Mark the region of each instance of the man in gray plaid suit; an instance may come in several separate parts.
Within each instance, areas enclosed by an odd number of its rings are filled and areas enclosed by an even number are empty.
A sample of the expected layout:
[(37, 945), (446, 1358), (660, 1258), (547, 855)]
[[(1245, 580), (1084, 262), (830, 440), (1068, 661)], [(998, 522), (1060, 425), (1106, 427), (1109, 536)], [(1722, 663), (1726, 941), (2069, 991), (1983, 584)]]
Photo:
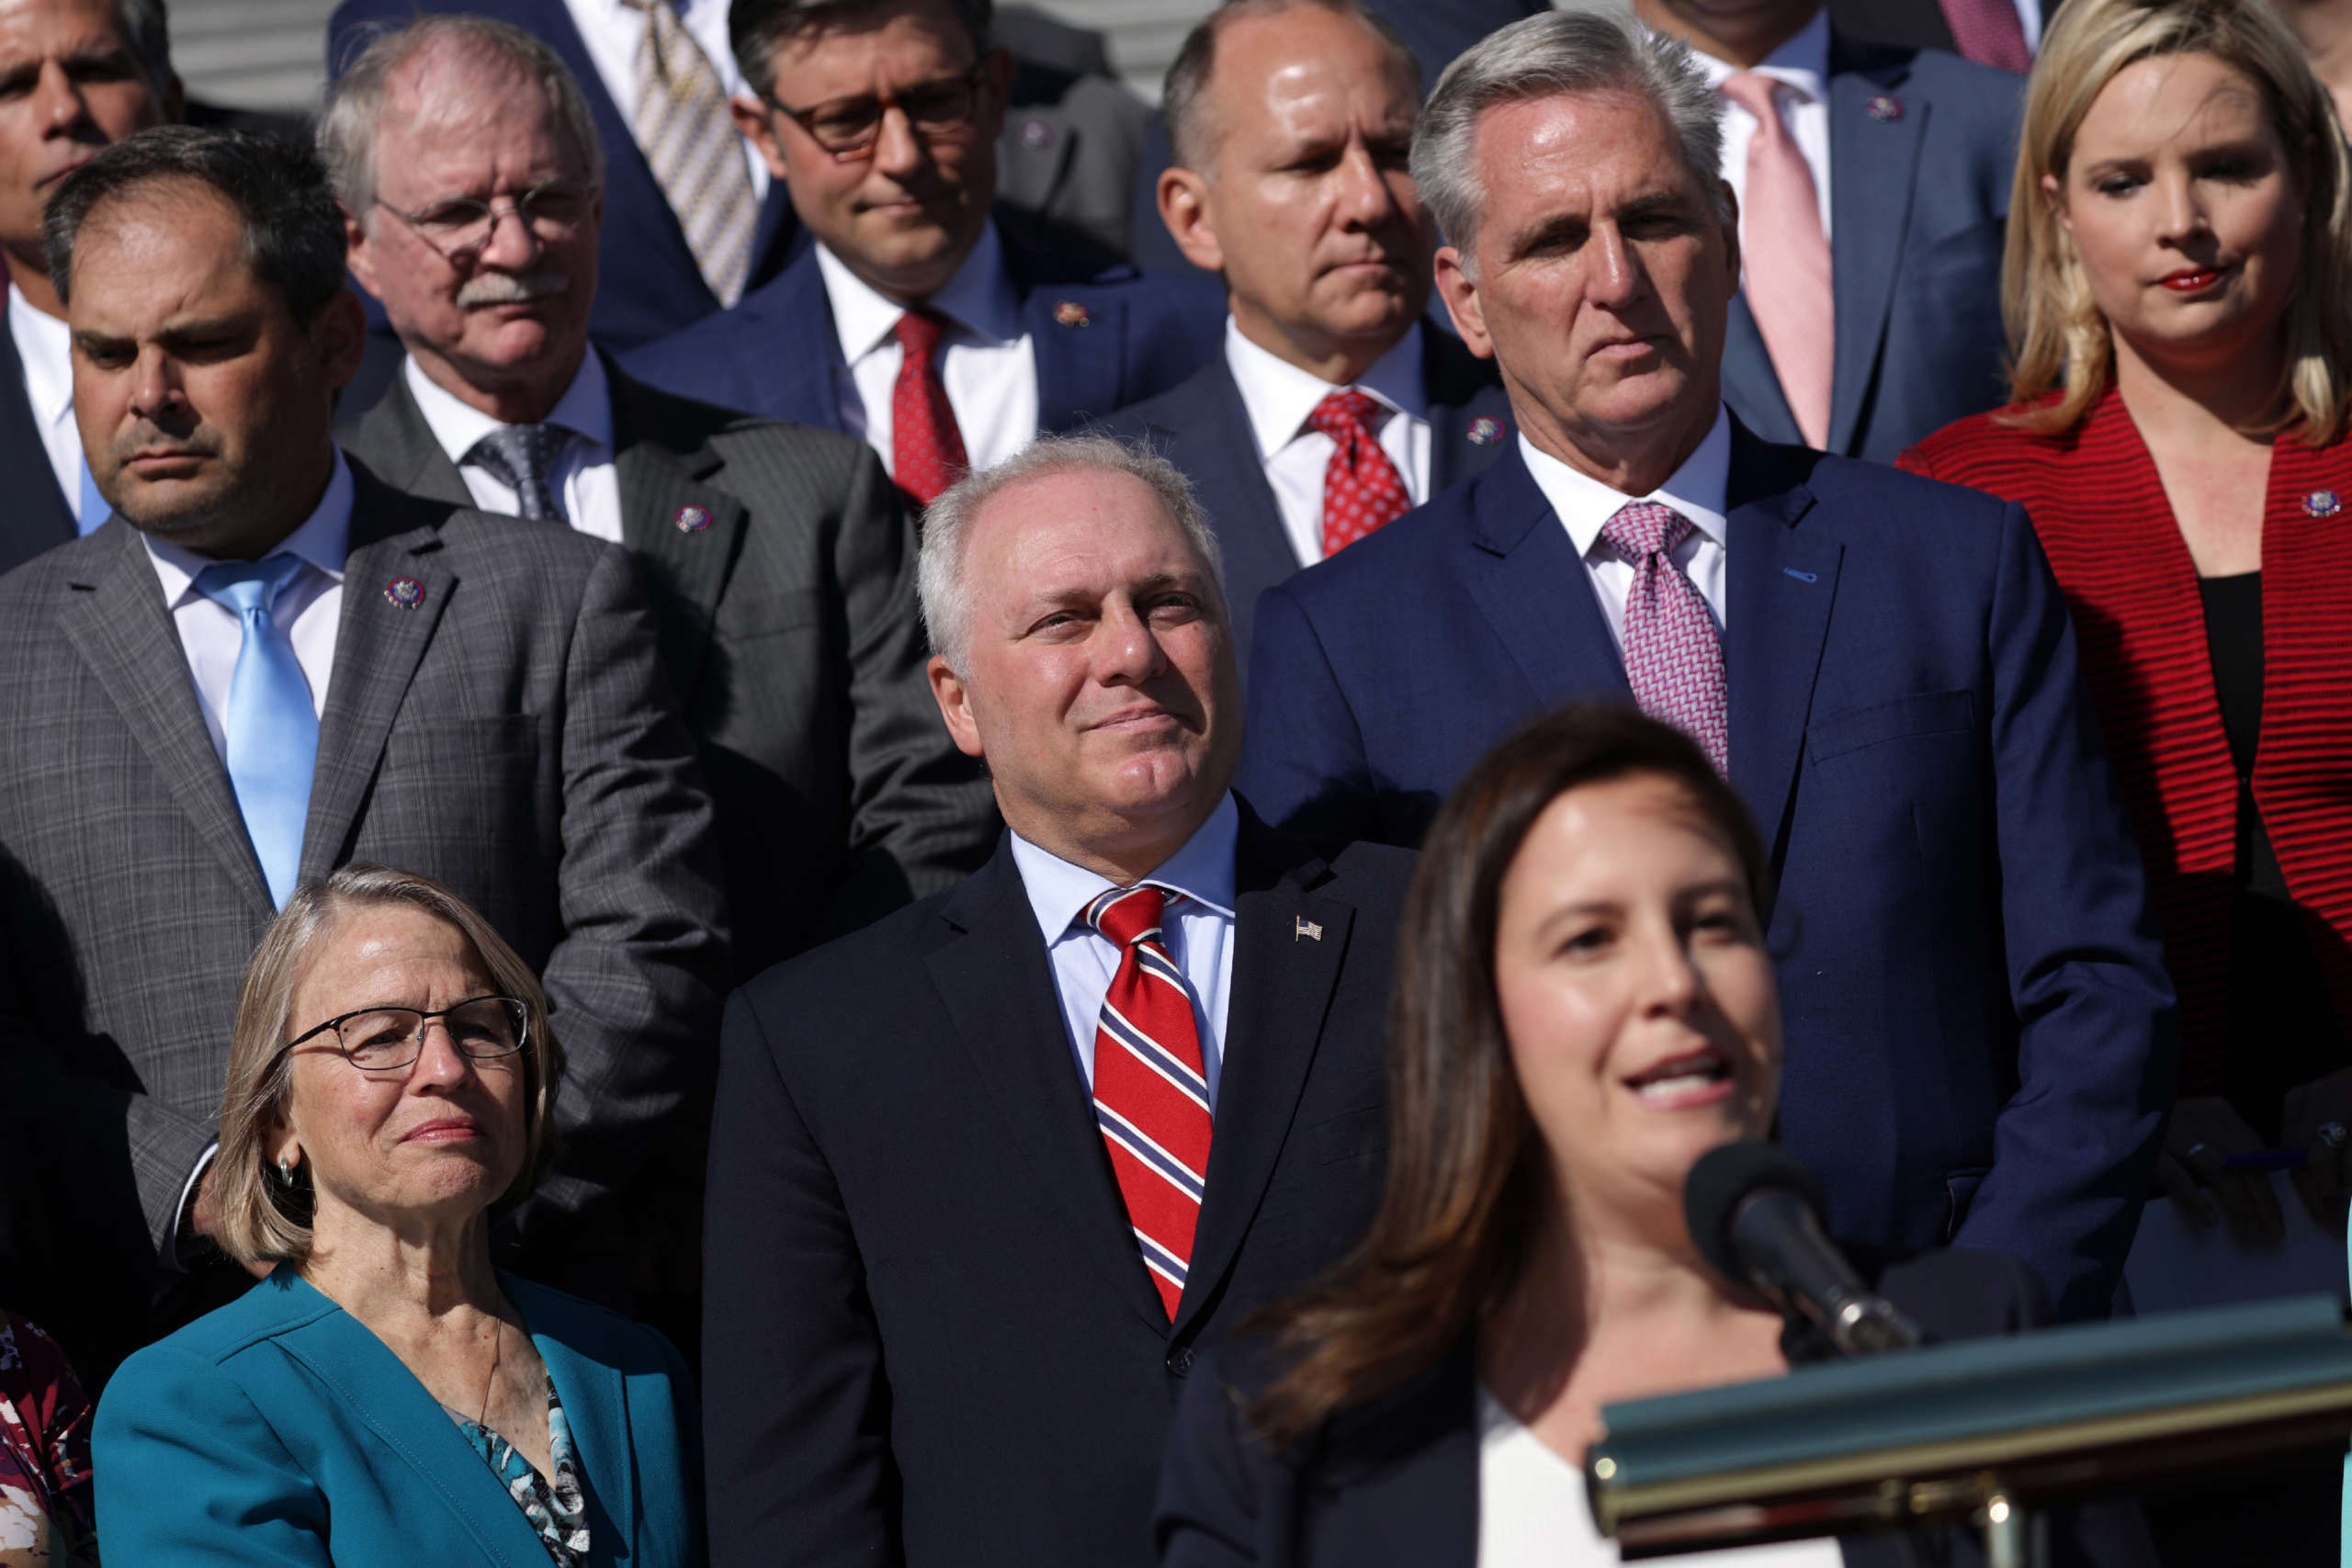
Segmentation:
[(665, 665), (701, 750), (718, 813), (739, 978), (961, 879), (989, 853), (998, 818), (978, 765), (956, 751), (938, 718), (924, 679), (925, 646), (913, 589), (913, 537), (893, 487), (865, 444), (841, 434), (743, 416), (642, 386), (588, 346), (599, 245), (597, 141), (584, 98), (561, 60), (540, 40), (486, 17), (428, 16), (374, 40), (332, 86), (320, 141), (346, 214), (352, 273), (382, 304), (409, 353), (384, 398), (345, 433), (345, 449), (391, 483), (439, 500), (553, 520), (629, 547), (651, 585)]
[(517, 1221), (525, 1269), (624, 1303), (634, 1240), (680, 1217), (628, 1212), (649, 1164), (698, 1137), (727, 956), (710, 807), (658, 662), (655, 630), (628, 552), (574, 533), (390, 491), (331, 444), (332, 396), (358, 365), (365, 322), (345, 287), (342, 217), (313, 156), (249, 136), (164, 127), (118, 142), (62, 186), (48, 214), (51, 272), (69, 310), (79, 428), (111, 521), (0, 579), (0, 1061), (13, 1137), (31, 1143), (42, 1189), (10, 1201), (47, 1223), (51, 1266), (28, 1308), (72, 1333), (101, 1365), (140, 1337), (147, 1287), (197, 1258), (231, 1025), (250, 950), (292, 887), (352, 860), (389, 863), (438, 877), (469, 898), (544, 977), (571, 1066), (557, 1116), (565, 1145), (553, 1177)]

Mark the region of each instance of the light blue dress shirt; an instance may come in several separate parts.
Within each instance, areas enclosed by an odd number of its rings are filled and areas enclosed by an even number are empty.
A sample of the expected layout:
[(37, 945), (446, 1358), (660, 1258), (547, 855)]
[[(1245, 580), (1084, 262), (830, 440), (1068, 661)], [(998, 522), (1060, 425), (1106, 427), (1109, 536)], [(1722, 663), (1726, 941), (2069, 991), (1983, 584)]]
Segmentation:
[[(1192, 839), (1142, 881), (1187, 896), (1170, 910), (1163, 930), (1163, 942), (1191, 990), (1212, 1111), (1216, 1108), (1230, 993), (1238, 811), (1229, 793)], [(1072, 864), (1013, 833), (1012, 853), (1047, 948), (1078, 1066), (1091, 1095), (1093, 1081), (1096, 1025), (1105, 995), (1120, 960), (1120, 951), (1080, 918), (1091, 900), (1116, 885), (1096, 873)]]

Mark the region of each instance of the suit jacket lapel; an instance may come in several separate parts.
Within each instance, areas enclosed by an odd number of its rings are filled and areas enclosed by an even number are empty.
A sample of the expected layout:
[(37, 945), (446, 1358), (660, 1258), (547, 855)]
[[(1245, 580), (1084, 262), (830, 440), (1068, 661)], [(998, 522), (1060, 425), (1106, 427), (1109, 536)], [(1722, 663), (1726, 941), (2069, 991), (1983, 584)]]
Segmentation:
[[(1046, 285), (1034, 286), (1015, 271), (1015, 287), (1023, 294), (1022, 316), (1034, 347), (1038, 393), (1039, 431), (1056, 433), (1113, 413), (1120, 402), (1122, 346), (1126, 333), (1125, 299), (1093, 297), (1080, 310), (1065, 311), (1056, 291)], [(1007, 246), (1008, 267), (1012, 269), (1015, 253)]]
[[(1257, 440), (1238, 389), (1222, 354), (1197, 374), (1193, 384), (1201, 395), (1185, 400), (1186, 415), (1167, 425), (1178, 453), (1193, 459), (1186, 467), (1224, 547), (1227, 581), (1237, 583), (1277, 583), (1301, 569), (1262, 464), (1256, 460)], [(1236, 618), (1249, 618), (1254, 606), (1235, 605)]]
[(1168, 1332), (1169, 1318), (1145, 1269), (1069, 1041), (1054, 975), (1007, 836), (989, 863), (951, 896), (941, 916), (962, 935), (929, 954), (928, 968), (978, 1076), (995, 1101), (999, 1122), (1027, 1157), (1040, 1184), (1112, 1291), (1159, 1333)]
[(1828, 450), (1849, 452), (1868, 396), (1888, 321), (1894, 281), (1907, 232), (1923, 130), (1933, 107), (1921, 101), (1891, 118), (1872, 116), (1869, 104), (1901, 83), (1907, 71), (1899, 65), (1867, 73), (1840, 69), (1833, 62), (1829, 96), (1835, 302), (1835, 349)]
[(394, 490), (470, 509), (475, 503), (457, 465), (445, 452), (424, 418), (409, 386), (404, 361), (381, 400), (363, 415), (346, 447), (378, 478)]
[(212, 745), (185, 651), (140, 535), (117, 519), (94, 535), (90, 554), (103, 563), (88, 582), (77, 582), (60, 616), (62, 631), (90, 668), (173, 795), (254, 911), (266, 918), (276, 911), (224, 768)]
[(704, 481), (724, 464), (706, 440), (671, 429), (660, 400), (608, 362), (624, 541), (635, 554), (657, 608), (663, 666), (683, 704), (695, 693), (710, 644), (712, 617), (736, 559), (749, 514), (740, 499)]
[(1605, 692), (1618, 701), (1632, 701), (1622, 659), (1594, 596), (1583, 564), (1563, 525), (1537, 485), (1514, 441), (1507, 457), (1476, 480), (1468, 503), (1470, 545), (1482, 555), (1469, 568), (1468, 588), (1542, 705), (1549, 705), (1573, 694)]
[(742, 317), (726, 349), (735, 356), (738, 384), (746, 389), (758, 389), (781, 401), (760, 401), (763, 411), (772, 408), (776, 418), (843, 433), (837, 383), (847, 369), (813, 244), (793, 262), (777, 279), (741, 303)]
[(601, 1532), (615, 1544), (609, 1559), (623, 1561), (636, 1540), (637, 1477), (628, 1421), (625, 1380), (618, 1369), (595, 1361), (558, 1338), (536, 1331), (532, 1337), (557, 1390), (586, 1483), (584, 1489), (592, 1509), (600, 1508), (606, 1518), (590, 1520), (591, 1540), (597, 1541)]
[(1798, 526), (1814, 502), (1791, 455), (1759, 443), (1735, 421), (1727, 506), (1728, 565), (1726, 656), (1731, 780), (1755, 814), (1777, 867), (1784, 846), (1785, 819), (1842, 559), (1843, 543), (1831, 534), (1809, 536)]
[(1425, 325), (1423, 331), (1424, 388), (1431, 433), (1430, 498), (1493, 466), (1507, 452), (1514, 428), (1508, 396), (1490, 363), (1479, 361), (1451, 334)]
[[(355, 469), (356, 491), (334, 658), (322, 716), (301, 862), (302, 879), (322, 878), (339, 863), (413, 674), (457, 587), (458, 578), (439, 556), (437, 525), (448, 513), (438, 503), (389, 491), (361, 469)], [(415, 580), (423, 595), (412, 604), (394, 601), (387, 588), (399, 578)]]
[(20, 540), (13, 549), (0, 549), (0, 569), (77, 536), (78, 531), (70, 499), (59, 491), (25, 384), (22, 362), (13, 342), (5, 310), (0, 310), (0, 459), (7, 471), (18, 474), (15, 501), (0, 522), (0, 528)]
[[(1227, 1026), (1205, 1194), (1174, 1331), (1180, 1334), (1214, 1299), (1241, 1245), (1288, 1134), (1301, 1091), (1320, 1042), (1326, 1015), (1348, 946), (1354, 908), (1342, 898), (1313, 890), (1329, 876), (1324, 865), (1277, 837), (1244, 807), (1237, 854), (1237, 911)], [(1322, 928), (1318, 941), (1299, 938), (1301, 920)]]
[[(1724, 396), (1766, 440), (1794, 445), (1804, 440), (1744, 294), (1734, 296), (1729, 308), (1723, 368)], [(1833, 415), (1837, 389), (1833, 386)]]

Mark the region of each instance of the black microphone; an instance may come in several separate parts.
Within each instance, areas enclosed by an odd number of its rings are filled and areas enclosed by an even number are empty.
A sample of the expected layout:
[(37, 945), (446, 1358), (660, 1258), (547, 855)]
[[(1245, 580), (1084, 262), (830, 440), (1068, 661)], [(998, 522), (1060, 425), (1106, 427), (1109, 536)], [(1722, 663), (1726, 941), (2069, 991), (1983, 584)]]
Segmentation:
[(1923, 1340), (1920, 1330), (1889, 1301), (1871, 1291), (1822, 1228), (1823, 1196), (1814, 1176), (1781, 1146), (1761, 1143), (1737, 1143), (1713, 1149), (1696, 1163), (1687, 1181), (1685, 1209), (1691, 1239), (1704, 1258), (1727, 1279), (1750, 1284), (1791, 1319), (1802, 1315), (1824, 1330), (1841, 1354), (1851, 1356), (1916, 1347)]

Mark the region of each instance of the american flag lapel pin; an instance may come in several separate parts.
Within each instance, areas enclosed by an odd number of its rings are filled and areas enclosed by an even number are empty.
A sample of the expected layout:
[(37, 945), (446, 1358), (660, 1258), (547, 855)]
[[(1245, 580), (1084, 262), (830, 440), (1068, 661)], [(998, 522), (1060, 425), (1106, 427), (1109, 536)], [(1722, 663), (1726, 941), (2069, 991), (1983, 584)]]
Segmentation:
[(1310, 921), (1299, 916), (1295, 922), (1294, 942), (1303, 939), (1321, 942), (1323, 931), (1321, 924)]

